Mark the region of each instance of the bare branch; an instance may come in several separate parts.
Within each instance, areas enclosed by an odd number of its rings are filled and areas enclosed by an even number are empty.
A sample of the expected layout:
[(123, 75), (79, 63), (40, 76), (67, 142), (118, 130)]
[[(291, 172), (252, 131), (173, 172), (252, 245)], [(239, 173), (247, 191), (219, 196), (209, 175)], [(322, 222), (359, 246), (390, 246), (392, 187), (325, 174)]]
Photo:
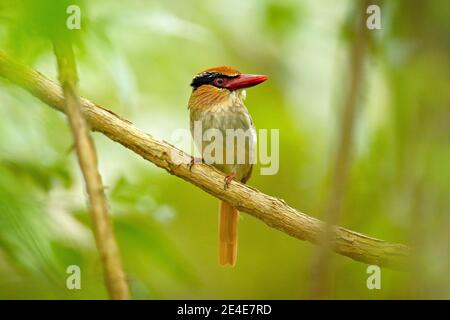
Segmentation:
[[(191, 161), (191, 156), (163, 141), (156, 139), (133, 126), (130, 122), (123, 120), (113, 113), (83, 98), (81, 100), (85, 117), (93, 130), (100, 132), (158, 166), (179, 177), (195, 185), (214, 196), (231, 204), (240, 210), (247, 213), (263, 221), (269, 226), (301, 240), (305, 240), (315, 244), (319, 243), (324, 229), (324, 223), (289, 206), (283, 200), (265, 194), (255, 189), (235, 181), (231, 183), (225, 192), (223, 186), (224, 174), (210, 166), (203, 164), (194, 165), (191, 172), (187, 164)], [(358, 261), (382, 266), (400, 268), (404, 266), (409, 255), (409, 248), (403, 244), (391, 243), (377, 239), (340, 227), (334, 227), (334, 242), (333, 251)], [(64, 113), (64, 101), (61, 88), (56, 84), (41, 74), (28, 67), (14, 61), (0, 51), (0, 75), (23, 87), (45, 103)]]
[(78, 92), (78, 82), (75, 58), (71, 44), (67, 42), (55, 40), (54, 43), (55, 54), (57, 58), (59, 78), (65, 99), (65, 109), (74, 139), (76, 152), (80, 168), (83, 174), (84, 180), (90, 204), (90, 209), (96, 243), (100, 254), (106, 285), (111, 299), (129, 299), (129, 291), (122, 265), (117, 244), (113, 234), (112, 225), (108, 210), (108, 203), (104, 192), (101, 175), (98, 170), (98, 165), (95, 147), (91, 137), (90, 130), (84, 118), (81, 102)]

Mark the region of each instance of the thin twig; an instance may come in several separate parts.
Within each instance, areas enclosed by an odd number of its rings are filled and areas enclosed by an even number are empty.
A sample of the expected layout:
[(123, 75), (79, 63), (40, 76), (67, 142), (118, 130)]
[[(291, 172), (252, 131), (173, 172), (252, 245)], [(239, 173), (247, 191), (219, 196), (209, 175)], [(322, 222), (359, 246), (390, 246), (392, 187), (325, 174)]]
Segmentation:
[[(231, 204), (240, 211), (245, 212), (263, 221), (269, 226), (301, 240), (305, 240), (315, 244), (319, 243), (324, 227), (324, 223), (289, 206), (283, 200), (265, 194), (249, 186), (233, 181), (225, 192), (223, 186), (224, 174), (210, 166), (205, 164), (196, 164), (189, 170), (191, 156), (163, 141), (156, 139), (136, 128), (129, 122), (120, 118), (116, 115), (86, 99), (81, 99), (85, 117), (94, 131), (102, 132), (106, 136), (138, 154), (147, 160), (175, 175), (193, 184), (214, 196)], [(404, 245), (377, 239), (337, 226), (333, 228), (334, 241), (333, 251), (358, 261), (381, 266), (400, 268), (405, 266), (409, 253), (409, 248)], [(64, 112), (64, 100), (61, 88), (56, 84), (35, 70), (13, 60), (0, 51), (0, 75), (21, 86), (47, 104), (60, 111)]]
[(80, 168), (84, 177), (86, 190), (89, 197), (91, 215), (97, 247), (100, 254), (106, 285), (111, 299), (129, 299), (129, 291), (122, 265), (117, 244), (113, 234), (112, 225), (108, 210), (108, 205), (103, 186), (101, 176), (98, 170), (97, 157), (95, 147), (90, 132), (90, 130), (84, 118), (81, 101), (78, 92), (78, 81), (75, 58), (71, 44), (64, 41), (54, 40), (54, 48), (58, 64), (59, 81), (60, 81), (65, 99), (63, 103), (74, 139), (75, 148)]
[(355, 120), (358, 104), (358, 99), (361, 94), (364, 77), (364, 65), (368, 36), (367, 32), (365, 11), (370, 2), (364, 0), (356, 4), (355, 13), (351, 20), (354, 21), (353, 34), (349, 48), (349, 81), (346, 96), (343, 105), (343, 111), (338, 135), (339, 139), (335, 158), (332, 169), (331, 184), (324, 214), (324, 220), (327, 225), (327, 230), (324, 234), (324, 245), (320, 247), (313, 262), (312, 291), (311, 289), (312, 298), (328, 298), (334, 287), (333, 270), (333, 260), (331, 254), (331, 248), (333, 239), (332, 226), (340, 223), (343, 203), (346, 193), (348, 179), (348, 175), (351, 165), (351, 159), (354, 137)]

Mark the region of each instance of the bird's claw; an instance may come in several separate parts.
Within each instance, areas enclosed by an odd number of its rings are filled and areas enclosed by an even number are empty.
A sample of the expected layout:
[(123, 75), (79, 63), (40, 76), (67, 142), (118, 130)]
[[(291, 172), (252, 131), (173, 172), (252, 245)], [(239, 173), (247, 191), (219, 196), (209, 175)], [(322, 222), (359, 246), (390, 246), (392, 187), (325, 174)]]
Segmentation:
[(233, 172), (229, 174), (224, 178), (224, 190), (227, 190), (229, 185), (235, 176), (236, 174)]
[(197, 157), (192, 157), (192, 158), (189, 164), (188, 165), (189, 170), (191, 170), (191, 169), (194, 164), (203, 163), (204, 163), (204, 162), (203, 158)]

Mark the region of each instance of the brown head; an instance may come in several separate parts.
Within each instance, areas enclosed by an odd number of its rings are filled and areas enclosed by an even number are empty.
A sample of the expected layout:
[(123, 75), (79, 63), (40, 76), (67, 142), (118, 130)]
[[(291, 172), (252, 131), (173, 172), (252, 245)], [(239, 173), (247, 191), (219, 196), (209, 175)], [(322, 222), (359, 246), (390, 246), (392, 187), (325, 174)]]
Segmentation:
[(251, 87), (266, 81), (268, 77), (264, 75), (244, 74), (232, 67), (226, 66), (220, 66), (207, 69), (201, 72), (194, 77), (191, 83), (193, 90), (189, 104), (189, 106), (196, 105), (207, 106), (222, 102), (223, 100), (231, 97), (231, 95), (237, 91), (240, 92), (244, 89)]

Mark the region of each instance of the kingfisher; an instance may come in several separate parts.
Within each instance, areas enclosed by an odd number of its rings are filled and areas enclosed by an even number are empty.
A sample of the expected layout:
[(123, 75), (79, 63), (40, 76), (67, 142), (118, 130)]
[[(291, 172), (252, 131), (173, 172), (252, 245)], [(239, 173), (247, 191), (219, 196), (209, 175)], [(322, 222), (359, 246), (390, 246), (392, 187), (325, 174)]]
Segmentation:
[[(213, 163), (207, 162), (225, 174), (224, 186), (225, 190), (233, 179), (245, 183), (250, 179), (253, 164), (252, 155), (256, 146), (256, 130), (249, 112), (244, 104), (246, 93), (245, 89), (261, 83), (268, 79), (267, 75), (244, 74), (232, 67), (226, 66), (220, 66), (207, 69), (197, 74), (191, 82), (192, 92), (188, 104), (190, 115), (190, 128), (195, 144), (201, 153), (203, 162), (206, 148), (202, 135), (198, 137), (194, 133), (195, 123), (201, 124), (202, 132), (213, 129), (222, 134), (221, 146), (222, 148), (220, 156), (215, 155)], [(225, 266), (232, 266), (236, 265), (239, 211), (230, 204), (224, 201), (220, 201), (219, 210), (219, 264)], [(243, 144), (238, 142), (239, 138), (228, 139), (227, 135), (230, 131), (239, 132), (243, 132), (248, 140)], [(190, 167), (196, 161), (192, 161)]]

